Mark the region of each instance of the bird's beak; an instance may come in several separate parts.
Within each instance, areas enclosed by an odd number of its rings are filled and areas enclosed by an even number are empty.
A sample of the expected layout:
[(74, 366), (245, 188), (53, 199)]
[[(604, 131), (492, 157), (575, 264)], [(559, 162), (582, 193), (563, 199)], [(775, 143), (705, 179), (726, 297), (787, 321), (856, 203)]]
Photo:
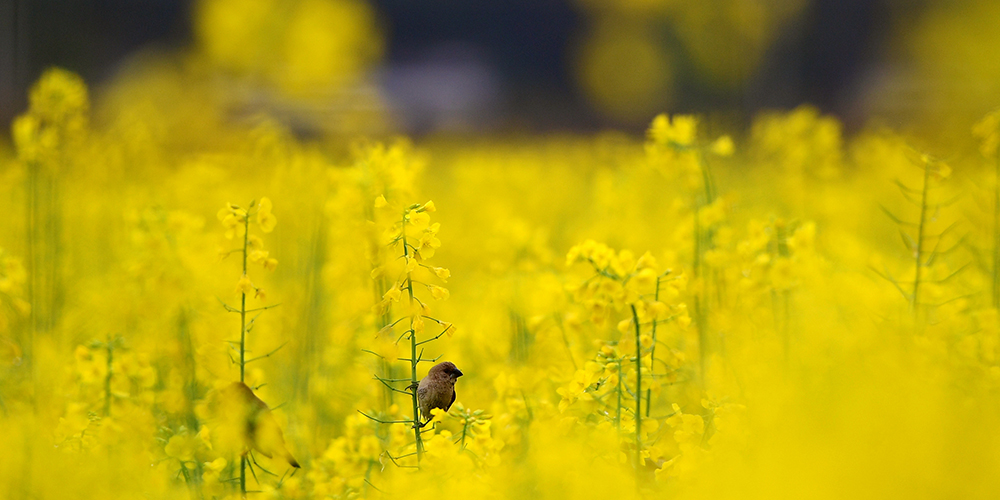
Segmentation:
[(464, 375), (460, 370), (456, 369), (456, 378)]

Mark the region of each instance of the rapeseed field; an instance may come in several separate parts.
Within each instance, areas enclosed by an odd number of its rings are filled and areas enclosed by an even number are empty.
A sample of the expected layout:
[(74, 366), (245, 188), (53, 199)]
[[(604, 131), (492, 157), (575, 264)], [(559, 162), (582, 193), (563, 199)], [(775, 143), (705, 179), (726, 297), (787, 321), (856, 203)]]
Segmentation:
[[(642, 137), (619, 132), (454, 139), (365, 138), (371, 116), (349, 116), (319, 136), (305, 137), (275, 118), (225, 115), (219, 82), (191, 77), (215, 58), (256, 65), (228, 36), (208, 37), (206, 59), (150, 68), (99, 92), (65, 69), (48, 69), (30, 89), (28, 109), (10, 124), (10, 141), (0, 152), (0, 396), (0, 496), (11, 499), (608, 498), (744, 499), (751, 498), (996, 498), (1000, 490), (1000, 112), (990, 112), (939, 144), (876, 126), (845, 134), (840, 121), (809, 106), (758, 114), (746, 127), (726, 127), (706, 115), (659, 113)], [(461, 369), (451, 407), (421, 417), (416, 384), (442, 360)], [(376, 42), (366, 53), (283, 54), (290, 64), (359, 66), (381, 51)], [(209, 8), (197, 26), (208, 34), (234, 29)], [(261, 71), (295, 96), (310, 83)], [(355, 30), (343, 35), (367, 41), (373, 34)], [(340, 18), (365, 14), (347, 11), (322, 14)]]

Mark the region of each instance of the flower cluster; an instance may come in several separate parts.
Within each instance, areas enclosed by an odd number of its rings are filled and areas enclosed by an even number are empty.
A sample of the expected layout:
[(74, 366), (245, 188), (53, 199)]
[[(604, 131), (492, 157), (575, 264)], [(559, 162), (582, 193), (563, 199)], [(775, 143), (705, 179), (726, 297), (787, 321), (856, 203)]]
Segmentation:
[(12, 126), (12, 133), (19, 159), (23, 162), (55, 168), (59, 153), (82, 140), (88, 124), (89, 102), (87, 87), (79, 76), (63, 69), (54, 68), (47, 71), (32, 88), (29, 94), (29, 111), (15, 120)]
[(265, 233), (270, 233), (276, 225), (276, 218), (272, 212), (272, 204), (269, 198), (263, 197), (258, 204), (251, 202), (249, 210), (229, 203), (217, 213), (217, 217), (226, 229), (225, 237), (229, 240), (236, 239), (244, 239), (245, 247), (231, 250), (220, 250), (220, 254), (223, 258), (235, 252), (244, 252), (244, 272), (238, 281), (236, 287), (236, 292), (246, 295), (253, 292), (254, 296), (263, 300), (266, 296), (263, 289), (253, 284), (246, 272), (246, 261), (257, 264), (269, 271), (274, 271), (278, 263), (277, 259), (269, 256), (269, 252), (265, 250), (263, 240), (258, 236), (249, 234), (248, 230), (251, 217), (256, 216), (255, 221), (260, 230)]
[[(381, 314), (388, 310), (393, 302), (399, 302), (405, 290), (412, 296), (415, 273), (417, 287), (426, 289), (435, 300), (445, 300), (451, 295), (447, 289), (428, 280), (434, 279), (444, 283), (451, 275), (449, 269), (432, 266), (426, 263), (442, 244), (436, 235), (440, 229), (440, 223), (430, 223), (430, 214), (436, 210), (433, 200), (423, 204), (410, 205), (403, 210), (402, 218), (388, 226), (382, 234), (382, 243), (397, 251), (398, 258), (374, 269), (371, 273), (372, 279), (389, 275), (392, 285), (382, 294), (382, 299), (375, 307), (376, 312)], [(375, 202), (376, 209), (393, 212), (383, 196), (379, 196)], [(423, 333), (423, 313), (413, 319), (419, 328), (418, 333)], [(416, 299), (422, 313), (426, 307), (422, 302)], [(451, 324), (438, 323), (447, 326), (449, 331)]]
[[(591, 320), (599, 325), (605, 323), (614, 311), (619, 311), (628, 306), (635, 306), (642, 324), (675, 317), (683, 326), (691, 322), (686, 313), (686, 306), (681, 302), (674, 302), (684, 289), (687, 281), (685, 275), (669, 276), (670, 271), (659, 273), (656, 259), (648, 252), (637, 258), (629, 249), (617, 252), (606, 245), (589, 239), (582, 244), (572, 247), (567, 254), (567, 266), (582, 262), (590, 264), (595, 274), (581, 283), (570, 286), (575, 301), (584, 305), (591, 313)], [(627, 318), (620, 322), (618, 328), (626, 331), (631, 328), (633, 319)]]
[(669, 172), (675, 172), (688, 188), (694, 191), (711, 188), (706, 185), (705, 163), (704, 155), (708, 153), (720, 157), (727, 157), (733, 155), (734, 147), (732, 139), (726, 134), (707, 144), (703, 144), (698, 137), (698, 118), (690, 115), (678, 115), (671, 117), (665, 114), (655, 117), (647, 133), (648, 139), (645, 146), (648, 160), (653, 167)]

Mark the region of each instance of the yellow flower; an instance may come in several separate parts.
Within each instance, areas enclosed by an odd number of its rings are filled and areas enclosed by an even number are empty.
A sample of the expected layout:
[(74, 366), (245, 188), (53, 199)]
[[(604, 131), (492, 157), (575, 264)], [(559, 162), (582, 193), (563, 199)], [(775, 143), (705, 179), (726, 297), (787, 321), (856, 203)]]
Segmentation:
[(12, 127), (12, 137), (20, 160), (26, 162), (37, 161), (42, 153), (43, 149), (41, 146), (39, 138), (41, 124), (37, 117), (28, 114), (17, 117), (13, 122)]
[(649, 137), (657, 144), (675, 147), (684, 147), (692, 145), (695, 141), (698, 121), (696, 117), (689, 115), (675, 115), (672, 120), (665, 114), (661, 114), (654, 118), (649, 130)]
[[(197, 434), (197, 436), (203, 445), (208, 449), (212, 449), (211, 440), (211, 432), (209, 426), (202, 426)], [(226, 461), (220, 458), (215, 461), (222, 460), (223, 467)]]
[(372, 313), (378, 316), (384, 315), (388, 312), (391, 301), (384, 299), (373, 305), (371, 309)]
[(643, 349), (649, 349), (653, 344), (653, 340), (651, 335), (647, 334), (640, 335), (640, 342)]
[(60, 68), (51, 68), (45, 72), (30, 90), (29, 97), (31, 113), (35, 114), (47, 122), (65, 124), (70, 121), (82, 119), (89, 111), (89, 101), (87, 88), (82, 78), (74, 73)]
[(646, 304), (647, 314), (654, 319), (661, 319), (665, 317), (668, 310), (667, 305), (662, 302), (658, 301), (652, 301)]
[(438, 278), (446, 282), (448, 278), (450, 278), (451, 273), (448, 269), (440, 267), (436, 267), (432, 270)]
[(407, 219), (410, 229), (422, 231), (430, 225), (430, 217), (427, 213), (418, 211), (412, 211), (407, 214)]
[(226, 230), (225, 235), (227, 239), (232, 239), (237, 236), (243, 234), (246, 211), (228, 202), (226, 206), (219, 210), (216, 217), (221, 221)]
[(649, 268), (655, 270), (657, 267), (657, 262), (654, 256), (648, 251), (642, 255), (636, 263), (636, 269), (640, 270)]
[(732, 139), (727, 135), (725, 135), (720, 137), (711, 144), (711, 152), (716, 155), (723, 157), (728, 157), (732, 155), (734, 151), (734, 145)]
[(428, 289), (430, 290), (431, 294), (435, 299), (439, 300), (443, 300), (449, 298), (450, 292), (445, 288), (439, 286), (433, 285), (428, 285)]
[(401, 296), (401, 292), (398, 286), (395, 286), (383, 294), (383, 299), (398, 302)]
[(217, 473), (223, 470), (228, 463), (226, 459), (220, 457), (211, 462), (205, 462), (204, 465), (206, 470), (213, 471)]
[(219, 221), (224, 221), (228, 216), (232, 214), (233, 210), (231, 209), (232, 205), (228, 202), (225, 207), (221, 208), (217, 213), (217, 217)]
[(677, 324), (681, 326), (681, 328), (686, 328), (691, 325), (692, 320), (685, 308), (685, 310), (677, 318)]
[(404, 272), (411, 273), (417, 269), (419, 263), (416, 259), (410, 258), (406, 258), (406, 264), (405, 262)]
[(717, 224), (725, 220), (727, 207), (724, 199), (718, 198), (710, 204), (699, 209), (699, 222), (706, 227)]
[(254, 288), (252, 282), (246, 274), (243, 274), (238, 282), (236, 286), (236, 293), (249, 294)]
[(440, 322), (443, 329), (442, 332), (447, 334), (449, 338), (453, 336), (456, 330), (452, 323), (448, 322)]
[(248, 248), (252, 250), (263, 250), (263, 243), (262, 239), (258, 236), (254, 235), (250, 235), (247, 240)]
[(381, 208), (386, 207), (388, 204), (386, 199), (383, 195), (379, 195), (376, 199), (374, 203), (374, 208), (378, 209)]
[(261, 250), (253, 250), (248, 255), (248, 260), (254, 263), (259, 263), (263, 264), (266, 259), (267, 259), (269, 252)]
[(431, 412), (433, 416), (430, 422), (431, 424), (435, 423), (439, 423), (444, 421), (448, 414), (447, 412), (440, 408), (432, 408)]
[(657, 279), (656, 272), (650, 268), (644, 268), (635, 275), (632, 279), (635, 287), (643, 289), (650, 289), (655, 286)]
[(190, 461), (194, 459), (195, 454), (198, 450), (198, 442), (194, 436), (192, 436), (185, 431), (185, 432), (172, 436), (166, 445), (164, 451), (167, 456), (183, 461)]
[(617, 330), (623, 334), (627, 334), (631, 331), (633, 323), (632, 317), (621, 321), (617, 325)]
[(269, 234), (274, 228), (276, 224), (276, 217), (271, 213), (272, 209), (272, 204), (269, 198), (263, 197), (260, 201), (257, 216), (257, 221), (262, 231)]

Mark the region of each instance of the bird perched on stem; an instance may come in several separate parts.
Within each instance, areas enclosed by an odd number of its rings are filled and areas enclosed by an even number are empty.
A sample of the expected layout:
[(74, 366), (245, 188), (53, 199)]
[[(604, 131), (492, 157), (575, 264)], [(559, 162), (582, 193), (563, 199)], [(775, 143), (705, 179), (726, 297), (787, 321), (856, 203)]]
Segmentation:
[(299, 464), (286, 447), (282, 430), (267, 405), (253, 393), (247, 385), (241, 382), (236, 382), (220, 390), (216, 397), (215, 413), (221, 438), (225, 440), (227, 445), (232, 447), (242, 455), (247, 455), (252, 449), (269, 458), (276, 455), (287, 461), (291, 467), (300, 468)]
[(421, 424), (421, 428), (434, 417), (430, 411), (435, 408), (439, 408), (447, 412), (456, 399), (455, 381), (464, 374), (451, 362), (446, 361), (433, 366), (428, 372), (427, 376), (422, 379), (416, 387), (417, 396), (420, 412), (427, 421)]

